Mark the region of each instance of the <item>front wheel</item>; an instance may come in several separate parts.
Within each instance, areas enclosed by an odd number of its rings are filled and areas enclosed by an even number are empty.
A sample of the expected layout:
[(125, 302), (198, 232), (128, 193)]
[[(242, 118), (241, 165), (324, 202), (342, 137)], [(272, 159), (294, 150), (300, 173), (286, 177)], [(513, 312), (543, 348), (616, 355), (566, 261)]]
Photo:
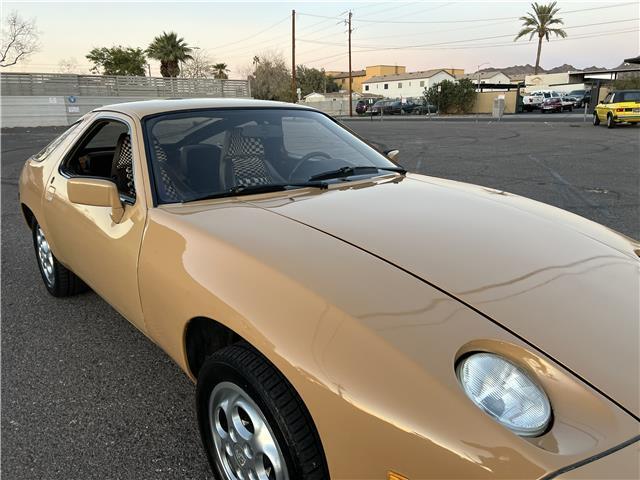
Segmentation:
[(88, 290), (87, 285), (71, 271), (58, 262), (51, 249), (49, 243), (39, 224), (34, 220), (32, 228), (34, 248), (39, 269), (45, 286), (50, 294), (57, 297), (64, 297), (73, 295)]
[(310, 415), (298, 394), (280, 372), (260, 354), (248, 345), (241, 343), (223, 349), (213, 354), (206, 360), (199, 373), (197, 387), (197, 409), (199, 425), (204, 446), (211, 465), (220, 480), (258, 479), (263, 480), (320, 480), (329, 478), (328, 471), (318, 435)]
[(600, 124), (600, 120), (597, 114), (597, 113), (594, 112), (593, 117), (593, 124), (594, 126), (598, 126)]

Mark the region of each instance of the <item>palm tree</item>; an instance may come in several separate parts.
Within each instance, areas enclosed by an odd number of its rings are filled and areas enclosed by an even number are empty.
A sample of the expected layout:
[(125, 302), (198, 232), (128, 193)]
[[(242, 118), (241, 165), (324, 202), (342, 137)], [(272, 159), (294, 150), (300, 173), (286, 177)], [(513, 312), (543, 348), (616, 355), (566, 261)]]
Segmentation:
[(230, 71), (226, 63), (217, 63), (212, 66), (212, 69), (214, 73), (214, 78), (219, 79), (227, 79), (228, 77), (227, 73)]
[(536, 61), (534, 74), (538, 73), (540, 61), (542, 42), (544, 37), (548, 42), (550, 34), (554, 34), (559, 37), (565, 38), (567, 35), (565, 31), (560, 28), (554, 28), (553, 25), (563, 25), (563, 20), (554, 16), (559, 12), (555, 1), (547, 5), (540, 5), (534, 2), (531, 6), (533, 11), (524, 16), (519, 18), (523, 23), (523, 27), (514, 40), (515, 42), (522, 37), (528, 35), (530, 41), (536, 34), (538, 37), (538, 44)]
[(154, 38), (154, 39), (147, 49), (147, 53), (149, 57), (160, 61), (161, 65), (160, 71), (163, 77), (177, 77), (180, 72), (180, 62), (192, 59), (191, 53), (192, 49), (187, 45), (182, 37), (178, 37), (177, 33), (173, 32), (163, 32), (163, 34)]

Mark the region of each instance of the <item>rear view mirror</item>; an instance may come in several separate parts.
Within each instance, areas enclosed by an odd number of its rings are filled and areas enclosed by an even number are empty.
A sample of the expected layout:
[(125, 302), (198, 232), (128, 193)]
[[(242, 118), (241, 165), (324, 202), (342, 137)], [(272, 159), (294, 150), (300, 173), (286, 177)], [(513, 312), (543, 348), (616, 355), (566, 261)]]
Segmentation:
[(119, 223), (124, 214), (124, 210), (117, 187), (114, 182), (105, 179), (89, 178), (78, 178), (70, 178), (67, 184), (67, 193), (69, 201), (77, 204), (104, 207), (112, 207), (111, 218), (115, 223)]
[(390, 160), (397, 161), (400, 151), (397, 149), (392, 149), (390, 150), (386, 150), (384, 153)]

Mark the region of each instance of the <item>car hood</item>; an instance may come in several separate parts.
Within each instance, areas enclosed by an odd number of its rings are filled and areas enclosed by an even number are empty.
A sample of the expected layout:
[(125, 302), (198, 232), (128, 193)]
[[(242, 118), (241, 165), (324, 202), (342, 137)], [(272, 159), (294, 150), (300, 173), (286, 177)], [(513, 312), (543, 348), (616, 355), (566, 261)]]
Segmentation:
[(639, 330), (640, 244), (607, 228), (565, 211), (501, 191), (450, 181), (412, 174), (395, 180), (332, 190), (319, 194), (294, 197), (285, 201), (266, 200), (253, 203), (340, 239), (383, 259), (458, 299), (550, 356), (635, 415), (639, 412)]

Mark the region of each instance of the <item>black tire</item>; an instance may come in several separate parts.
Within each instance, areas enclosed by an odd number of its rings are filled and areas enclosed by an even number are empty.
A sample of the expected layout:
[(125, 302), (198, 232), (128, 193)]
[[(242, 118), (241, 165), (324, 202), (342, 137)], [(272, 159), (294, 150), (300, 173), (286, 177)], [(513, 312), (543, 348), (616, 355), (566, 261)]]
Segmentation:
[(611, 129), (615, 128), (616, 125), (613, 119), (613, 116), (609, 113), (607, 116), (607, 128)]
[(329, 480), (328, 469), (319, 437), (310, 415), (301, 398), (282, 374), (262, 355), (246, 343), (239, 343), (220, 350), (208, 357), (198, 373), (196, 399), (198, 419), (203, 444), (211, 466), (219, 480), (227, 480), (227, 476), (218, 464), (215, 443), (211, 426), (212, 416), (208, 403), (216, 386), (224, 382), (239, 387), (260, 409), (282, 452), (290, 478), (304, 480)]
[(50, 267), (49, 273), (45, 272), (46, 267), (41, 259), (38, 241), (38, 231), (42, 232), (39, 225), (34, 218), (32, 226), (32, 235), (37, 264), (44, 284), (48, 292), (55, 297), (65, 297), (70, 296), (87, 291), (88, 287), (84, 282), (71, 271), (61, 264), (51, 252), (47, 263)]
[(594, 111), (593, 118), (593, 124), (594, 126), (598, 126), (600, 124), (600, 120), (597, 114)]

